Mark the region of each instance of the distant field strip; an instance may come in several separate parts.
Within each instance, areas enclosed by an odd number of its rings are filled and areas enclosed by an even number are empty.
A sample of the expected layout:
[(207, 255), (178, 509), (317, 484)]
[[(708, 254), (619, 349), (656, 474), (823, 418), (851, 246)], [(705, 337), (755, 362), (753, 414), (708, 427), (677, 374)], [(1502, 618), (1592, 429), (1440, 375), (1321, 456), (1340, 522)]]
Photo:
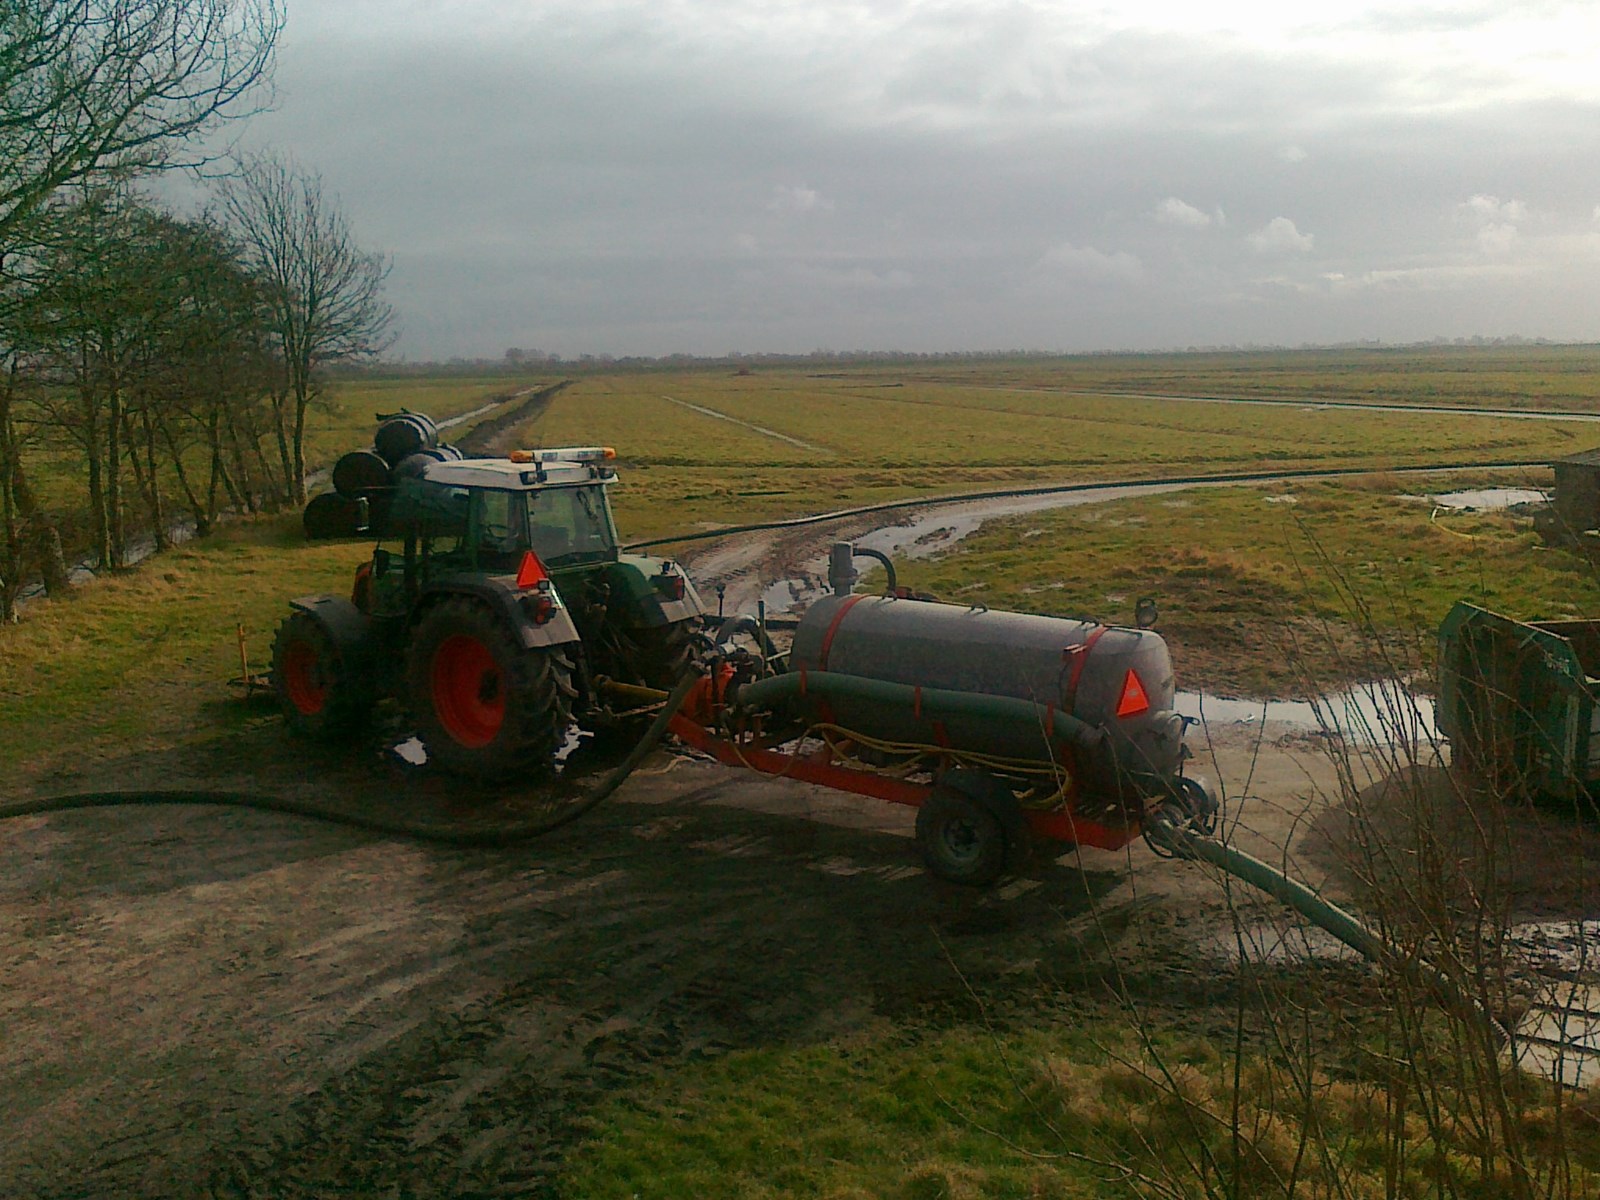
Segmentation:
[[(721, 414), (700, 413), (688, 404), (666, 400), (661, 394), (661, 378), (646, 376), (607, 376), (580, 379), (553, 401), (540, 420), (540, 444), (557, 445), (607, 444), (615, 447), (623, 461), (661, 465), (704, 466), (733, 464), (798, 466), (814, 465), (831, 452), (807, 447), (799, 436), (783, 441), (721, 418)], [(705, 394), (699, 376), (672, 375), (676, 393), (692, 396), (697, 406)]]
[(812, 440), (865, 464), (884, 467), (1040, 465), (1077, 466), (1147, 463), (1215, 463), (1347, 461), (1427, 454), (1483, 453), (1501, 457), (1571, 451), (1571, 434), (1509, 426), (1503, 416), (1452, 411), (1448, 423), (1432, 412), (1404, 409), (1372, 413), (1344, 422), (1311, 405), (1284, 403), (1268, 414), (1245, 405), (1205, 407), (1153, 398), (1005, 392), (1002, 396), (971, 385), (917, 385), (862, 394), (860, 388), (783, 376), (764, 376), (762, 389), (718, 387), (695, 393), (696, 409), (711, 408), (730, 420)]
[(1495, 408), (1472, 405), (1442, 405), (1385, 403), (1380, 401), (1321, 399), (1310, 395), (1297, 397), (1180, 395), (1100, 390), (1057, 389), (1043, 385), (1039, 387), (1004, 387), (980, 388), (1000, 392), (1053, 395), (1072, 397), (1162, 401), (1199, 404), (1220, 404), (1262, 407), (1288, 407), (1304, 411), (1334, 409), (1386, 413), (1452, 415), (1522, 420), (1600, 423), (1600, 413), (1550, 409), (1539, 410)]
[(730, 422), (758, 433), (793, 445), (803, 449), (826, 453), (826, 448), (818, 446), (795, 437), (748, 422), (719, 411), (663, 394), (660, 398), (709, 417)]
[(1582, 411), (1600, 411), (1600, 346), (1575, 346), (1449, 348), (1437, 347), (1095, 356), (1047, 360), (875, 368), (855, 378), (894, 379), (907, 383), (1048, 388), (1056, 391), (1278, 399), (1299, 397), (1367, 404)]

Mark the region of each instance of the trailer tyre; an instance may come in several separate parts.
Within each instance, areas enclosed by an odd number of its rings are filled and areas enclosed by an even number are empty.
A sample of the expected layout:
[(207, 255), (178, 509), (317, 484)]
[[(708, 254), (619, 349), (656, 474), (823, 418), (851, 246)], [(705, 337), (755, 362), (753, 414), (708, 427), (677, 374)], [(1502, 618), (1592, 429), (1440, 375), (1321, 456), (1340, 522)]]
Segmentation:
[(410, 639), (405, 658), (408, 703), (430, 758), (444, 769), (483, 781), (509, 780), (528, 770), (548, 770), (571, 722), (571, 665), (560, 646), (525, 649), (504, 620), (477, 600), (461, 597), (442, 600), (423, 615)]
[(280, 623), (273, 644), (272, 684), (289, 727), (296, 733), (328, 741), (358, 729), (370, 715), (375, 699), (370, 683), (359, 664), (353, 664), (322, 623), (307, 612), (294, 611)]
[(1003, 823), (987, 806), (953, 788), (942, 786), (935, 789), (919, 810), (916, 825), (917, 841), (928, 869), (941, 879), (968, 886), (985, 887), (995, 883), (1006, 870), (1009, 848)]

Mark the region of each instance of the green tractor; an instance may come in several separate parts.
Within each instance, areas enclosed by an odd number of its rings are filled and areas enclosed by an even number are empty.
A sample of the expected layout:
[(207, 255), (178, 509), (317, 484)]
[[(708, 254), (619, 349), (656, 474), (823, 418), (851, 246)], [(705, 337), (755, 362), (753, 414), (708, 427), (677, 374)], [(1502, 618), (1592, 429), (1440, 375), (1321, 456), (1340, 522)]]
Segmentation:
[(602, 694), (602, 680), (667, 689), (694, 668), (704, 609), (684, 572), (670, 561), (621, 553), (606, 491), (616, 476), (609, 447), (516, 451), (509, 459), (407, 460), (383, 498), (382, 541), (356, 572), (352, 595), (296, 598), (273, 643), (273, 683), (289, 725), (299, 733), (337, 739), (362, 726), (381, 697), (394, 696), (408, 709), (431, 761), (448, 770), (482, 780), (503, 779), (550, 767), (573, 722), (593, 727), (615, 719)]

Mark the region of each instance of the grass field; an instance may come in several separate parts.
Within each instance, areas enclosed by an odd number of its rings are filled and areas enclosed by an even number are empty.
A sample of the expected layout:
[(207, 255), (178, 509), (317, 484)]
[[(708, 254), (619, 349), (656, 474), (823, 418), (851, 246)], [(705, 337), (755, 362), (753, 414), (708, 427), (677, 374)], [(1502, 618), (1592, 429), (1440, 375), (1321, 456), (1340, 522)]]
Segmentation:
[(1095, 356), (1008, 364), (980, 363), (915, 371), (918, 377), (934, 380), (1047, 389), (1192, 396), (1283, 397), (1361, 402), (1427, 404), (1590, 411), (1600, 410), (1600, 346), (1456, 346)]
[[(878, 368), (845, 378), (793, 372), (654, 374), (579, 379), (520, 433), (527, 444), (555, 445), (597, 441), (616, 445), (626, 470), (615, 500), (626, 535), (645, 538), (709, 524), (794, 515), (886, 499), (1036, 483), (1327, 465), (1387, 467), (1453, 461), (1547, 461), (1585, 447), (1600, 434), (1584, 424), (1398, 413), (1334, 413), (1313, 409), (1192, 404), (1147, 399), (1048, 393), (954, 381), (919, 380)], [(686, 408), (682, 401), (744, 423), (738, 424)]]
[[(1283, 1094), (1288, 1077), (1251, 1047), (1239, 1072), (1213, 1041), (1156, 1035), (1141, 1048), (1126, 1031), (1127, 1014), (1109, 1007), (1056, 1013), (1039, 1028), (943, 1031), (911, 1025), (850, 1042), (738, 1053), (607, 1105), (594, 1122), (601, 1132), (575, 1152), (561, 1193), (576, 1200), (689, 1200), (710, 1195), (765, 1200), (794, 1196), (920, 1200), (1089, 1200), (1102, 1197), (1279, 1196), (1416, 1197), (1451, 1194), (1487, 1198), (1513, 1194), (1509, 1169), (1472, 1161), (1487, 1147), (1462, 1123), (1436, 1118), (1437, 1140), (1407, 1157), (1393, 1154), (1392, 1106), (1378, 1053), (1330, 1055), (1303, 1107)], [(1593, 1126), (1594, 1094), (1565, 1098), (1531, 1087), (1515, 1123), (1541, 1150), (1565, 1103), (1576, 1128)], [(1569, 1179), (1574, 1196), (1600, 1185), (1600, 1142), (1574, 1140)], [(1410, 1135), (1422, 1143), (1422, 1118), (1412, 1114)], [(1318, 1138), (1333, 1152), (1319, 1161)], [(1455, 1186), (1436, 1190), (1442, 1175)]]
[(206, 540), (181, 546), (136, 569), (79, 590), (70, 600), (31, 604), (21, 625), (0, 628), (0, 786), (16, 787), (22, 778), (93, 761), (97, 756), (227, 739), (238, 734), (252, 713), (230, 697), (224, 681), (239, 674), (235, 624), (245, 625), (257, 670), (265, 668), (271, 636), (290, 596), (323, 591), (344, 592), (364, 548), (348, 543), (307, 545), (295, 519), (281, 516), (231, 523)]

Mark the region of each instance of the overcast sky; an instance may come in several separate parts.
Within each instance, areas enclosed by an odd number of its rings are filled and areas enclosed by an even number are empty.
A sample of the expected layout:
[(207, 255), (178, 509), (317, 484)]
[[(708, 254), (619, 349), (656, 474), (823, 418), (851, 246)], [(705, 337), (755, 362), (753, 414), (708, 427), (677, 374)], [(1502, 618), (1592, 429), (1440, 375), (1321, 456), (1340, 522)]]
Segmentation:
[(404, 331), (395, 353), (414, 359), (498, 355), (512, 345), (568, 355), (837, 350), (1113, 349), (1504, 335), (1600, 341), (1600, 4), (1496, 0), (1462, 3), (1089, 3), (965, 0), (290, 0), (274, 110), (251, 121), (244, 143), (287, 150), (338, 194), (365, 245), (393, 254), (390, 292)]

